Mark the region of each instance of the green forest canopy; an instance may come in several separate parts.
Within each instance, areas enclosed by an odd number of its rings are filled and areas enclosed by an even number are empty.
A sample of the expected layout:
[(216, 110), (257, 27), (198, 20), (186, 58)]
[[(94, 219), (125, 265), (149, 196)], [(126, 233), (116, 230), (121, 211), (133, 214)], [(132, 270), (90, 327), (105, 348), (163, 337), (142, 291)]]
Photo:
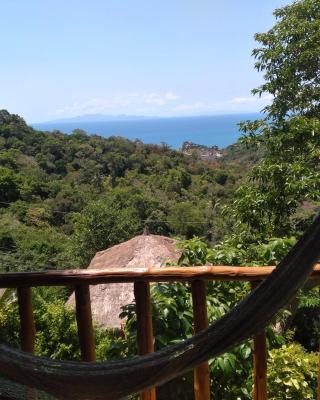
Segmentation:
[(2, 110), (0, 114), (0, 209), (1, 213), (0, 244), (1, 269), (8, 271), (86, 266), (95, 252), (142, 233), (146, 225), (151, 233), (190, 238), (195, 235), (204, 237), (210, 241), (217, 241), (225, 232), (225, 225), (219, 213), (220, 206), (230, 201), (238, 184), (246, 175), (257, 156), (238, 144), (226, 149), (224, 159), (218, 163), (206, 163), (194, 152), (190, 157), (165, 145), (147, 145), (137, 140), (132, 141), (119, 137), (104, 138), (96, 135), (87, 135), (83, 130), (75, 130), (70, 136), (59, 132), (39, 132), (26, 125), (22, 118)]

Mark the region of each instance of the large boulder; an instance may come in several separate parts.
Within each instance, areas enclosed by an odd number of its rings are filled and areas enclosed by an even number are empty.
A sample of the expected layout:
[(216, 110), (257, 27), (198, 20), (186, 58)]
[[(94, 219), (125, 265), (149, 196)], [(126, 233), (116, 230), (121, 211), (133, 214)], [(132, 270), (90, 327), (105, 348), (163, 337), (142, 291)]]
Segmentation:
[[(88, 269), (101, 269), (138, 268), (159, 267), (163, 266), (168, 262), (177, 262), (180, 255), (176, 248), (176, 242), (172, 239), (157, 235), (139, 235), (130, 240), (114, 246), (106, 250), (98, 252), (94, 257), (89, 265)], [(119, 318), (119, 315), (123, 306), (130, 303), (134, 300), (133, 283), (117, 283), (113, 284), (94, 285), (90, 287), (92, 313), (94, 321), (101, 326), (108, 328), (120, 328), (124, 321)], [(74, 296), (73, 294), (67, 303), (74, 305)]]

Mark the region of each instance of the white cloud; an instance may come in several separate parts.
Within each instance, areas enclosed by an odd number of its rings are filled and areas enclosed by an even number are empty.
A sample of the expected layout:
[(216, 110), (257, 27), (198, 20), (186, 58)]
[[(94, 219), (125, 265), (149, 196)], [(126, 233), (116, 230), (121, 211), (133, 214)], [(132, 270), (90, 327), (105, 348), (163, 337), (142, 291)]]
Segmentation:
[(253, 97), (236, 97), (231, 100), (231, 103), (238, 103), (242, 104), (245, 103), (249, 103), (256, 102), (256, 99)]
[(153, 107), (162, 107), (179, 99), (178, 95), (170, 91), (159, 93), (154, 92), (150, 93), (141, 93), (135, 92), (115, 95), (109, 98), (93, 98), (80, 102), (75, 102), (72, 104), (56, 110), (52, 115), (69, 116), (75, 116), (87, 114), (114, 113), (130, 112), (135, 113), (139, 109), (145, 106)]
[(207, 109), (212, 107), (210, 106), (200, 102), (196, 102), (198, 103), (185, 104), (181, 104), (176, 106), (175, 109), (177, 111), (187, 111), (192, 110)]
[(140, 96), (139, 101), (140, 104), (147, 104), (159, 106), (163, 106), (169, 102), (179, 99), (179, 96), (178, 96), (172, 92), (168, 92), (161, 94), (155, 93), (151, 93), (144, 95)]
[(235, 97), (230, 100), (226, 100), (212, 103), (207, 102), (199, 102), (179, 104), (175, 106), (174, 111), (184, 113), (182, 114), (203, 113), (207, 112), (212, 113), (245, 112), (254, 112), (259, 111), (268, 104), (269, 104), (273, 97), (272, 95), (265, 95), (260, 97), (256, 96), (246, 97)]
[(54, 112), (51, 116), (66, 117), (70, 117), (88, 114), (107, 114), (112, 115), (126, 113), (124, 114), (147, 115), (192, 115), (210, 113), (230, 113), (253, 112), (259, 111), (267, 105), (274, 97), (270, 95), (244, 97), (238, 96), (231, 99), (227, 99), (215, 102), (193, 101), (188, 102), (184, 101), (175, 93), (171, 91), (165, 92), (134, 92), (118, 94), (105, 98), (93, 98), (80, 102), (78, 101), (59, 109)]
[(264, 95), (260, 97), (259, 96), (243, 97), (236, 97), (231, 100), (231, 103), (245, 104), (260, 103), (265, 103), (270, 102), (273, 98), (274, 97), (270, 94), (266, 95)]

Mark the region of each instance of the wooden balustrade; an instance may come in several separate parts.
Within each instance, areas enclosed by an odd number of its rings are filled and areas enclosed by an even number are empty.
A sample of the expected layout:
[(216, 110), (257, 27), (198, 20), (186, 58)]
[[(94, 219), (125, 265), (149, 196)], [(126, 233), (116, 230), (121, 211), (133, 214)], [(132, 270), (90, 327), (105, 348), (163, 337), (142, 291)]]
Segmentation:
[[(191, 283), (191, 287), (193, 304), (194, 332), (196, 334), (208, 327), (207, 305), (206, 302), (206, 282), (202, 280), (196, 280)], [(209, 366), (208, 362), (205, 362), (200, 365), (194, 370), (194, 386), (195, 400), (210, 400), (210, 377)]]
[(81, 352), (81, 356), (82, 360), (90, 362), (96, 360), (95, 347), (93, 329), (90, 296), (90, 290), (88, 285), (76, 285), (75, 288), (76, 315), (78, 330), (78, 334)]
[[(150, 284), (146, 282), (136, 282), (134, 285), (134, 293), (136, 305), (137, 325), (137, 339), (138, 351), (139, 355), (142, 355), (150, 353), (154, 351), (154, 343), (152, 321), (152, 313), (150, 293)], [(140, 393), (140, 400), (156, 400), (156, 391), (154, 387), (148, 390)]]
[[(76, 316), (82, 361), (96, 361), (91, 309), (89, 285), (122, 282), (134, 282), (134, 293), (136, 302), (138, 351), (140, 355), (146, 354), (154, 351), (150, 289), (150, 282), (190, 282), (193, 302), (194, 324), (194, 332), (197, 333), (208, 327), (206, 299), (206, 281), (251, 281), (253, 288), (260, 282), (273, 272), (275, 267), (241, 267), (219, 266), (202, 266), (198, 267), (176, 267), (131, 269), (127, 268), (107, 270), (69, 270), (0, 274), (0, 288), (17, 288), (20, 322), (21, 347), (23, 351), (33, 353), (35, 346), (35, 327), (32, 308), (32, 287), (42, 286), (75, 285)], [(266, 336), (264, 331), (257, 333), (253, 340), (253, 357), (254, 379), (253, 400), (267, 400), (267, 359)], [(195, 400), (210, 400), (210, 380), (208, 363), (203, 363), (194, 370), (194, 384)], [(152, 388), (139, 394), (141, 400), (156, 400), (156, 388)], [(316, 285), (320, 282), (320, 264), (317, 264), (309, 279)], [(320, 374), (319, 374), (317, 399), (320, 400)]]
[[(320, 366), (318, 369), (317, 386), (317, 400), (320, 400)], [(319, 367), (320, 365), (320, 345), (319, 348), (318, 359)]]
[[(26, 352), (34, 353), (35, 348), (35, 344), (36, 332), (33, 314), (32, 299), (32, 289), (29, 287), (17, 287), (18, 306), (20, 319), (20, 335), (21, 349)], [(37, 400), (37, 393), (35, 389), (31, 388), (26, 390), (26, 400)]]
[(30, 287), (18, 287), (17, 290), (18, 303), (20, 320), (20, 333), (21, 349), (26, 352), (34, 353), (35, 345), (35, 336), (36, 332), (35, 327), (33, 315), (32, 298), (32, 291)]
[[(253, 369), (254, 373), (253, 380), (254, 384), (253, 391), (253, 400), (267, 400), (267, 341), (265, 329), (261, 332), (257, 332), (253, 339)], [(253, 289), (258, 286), (260, 282), (253, 282), (252, 287)]]

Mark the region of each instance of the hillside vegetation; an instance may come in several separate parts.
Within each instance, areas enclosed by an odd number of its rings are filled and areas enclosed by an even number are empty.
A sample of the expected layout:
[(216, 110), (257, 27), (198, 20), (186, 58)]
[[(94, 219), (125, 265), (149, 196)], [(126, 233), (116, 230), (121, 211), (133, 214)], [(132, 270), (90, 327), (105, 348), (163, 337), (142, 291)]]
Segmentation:
[(95, 252), (139, 234), (146, 228), (152, 233), (190, 238), (195, 235), (201, 236), (210, 241), (215, 241), (223, 236), (226, 227), (220, 214), (220, 207), (231, 199), (238, 184), (249, 170), (248, 153), (243, 146), (235, 152), (233, 147), (225, 152), (224, 158), (219, 163), (205, 163), (196, 153), (189, 156), (171, 149), (166, 145), (147, 145), (137, 140), (132, 141), (119, 137), (88, 136), (83, 130), (75, 130), (70, 136), (59, 132), (39, 132), (28, 126), (21, 117), (2, 110), (0, 114), (0, 262), (2, 270), (13, 271), (86, 266)]

